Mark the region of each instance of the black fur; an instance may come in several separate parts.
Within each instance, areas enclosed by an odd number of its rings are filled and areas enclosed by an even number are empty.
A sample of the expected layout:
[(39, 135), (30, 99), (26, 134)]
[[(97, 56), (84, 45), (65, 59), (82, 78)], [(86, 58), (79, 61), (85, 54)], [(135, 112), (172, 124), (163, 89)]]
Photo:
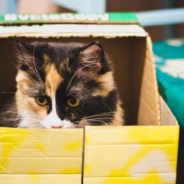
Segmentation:
[[(56, 97), (57, 113), (61, 120), (66, 119), (77, 125), (81, 120), (83, 118), (96, 115), (103, 113), (109, 112), (113, 113), (108, 116), (100, 116), (103, 117), (103, 121), (99, 121), (94, 119), (90, 121), (90, 125), (103, 125), (104, 122), (108, 124), (112, 122), (114, 114), (116, 110), (116, 105), (118, 101), (117, 90), (113, 89), (106, 97), (98, 96), (93, 96), (93, 92), (97, 89), (100, 89), (102, 84), (96, 80), (97, 77), (106, 73), (113, 70), (112, 69), (111, 63), (104, 52), (103, 47), (98, 43), (93, 42), (89, 44), (75, 43), (70, 43), (66, 44), (60, 43), (56, 43), (36, 42), (29, 44), (24, 42), (20, 40), (16, 40), (19, 64), (19, 69), (27, 73), (27, 76), (40, 84), (41, 82), (45, 83), (46, 77), (46, 66), (50, 64), (54, 64), (58, 72), (64, 80), (63, 81), (58, 88), (56, 92)], [(45, 94), (45, 89), (43, 85), (38, 85), (37, 86), (35, 82), (30, 84), (30, 88), (27, 92), (28, 95), (33, 98)], [(67, 100), (71, 97), (74, 97), (80, 100), (80, 104), (76, 107), (71, 107), (67, 104)], [(48, 108), (47, 113), (49, 114), (52, 109), (52, 103), (50, 97), (46, 97), (48, 98)], [(82, 88), (78, 90), (77, 86), (82, 84)], [(96, 51), (93, 51), (94, 44), (97, 49)], [(38, 73), (35, 74), (34, 69), (35, 67)], [(38, 74), (41, 78), (39, 81)]]

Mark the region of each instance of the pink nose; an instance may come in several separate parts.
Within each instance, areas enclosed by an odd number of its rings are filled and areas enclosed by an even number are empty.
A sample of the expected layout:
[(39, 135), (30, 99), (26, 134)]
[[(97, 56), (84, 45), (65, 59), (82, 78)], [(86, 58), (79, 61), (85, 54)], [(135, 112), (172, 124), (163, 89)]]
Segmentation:
[(51, 125), (51, 128), (56, 129), (62, 128), (62, 125), (58, 125), (58, 126)]

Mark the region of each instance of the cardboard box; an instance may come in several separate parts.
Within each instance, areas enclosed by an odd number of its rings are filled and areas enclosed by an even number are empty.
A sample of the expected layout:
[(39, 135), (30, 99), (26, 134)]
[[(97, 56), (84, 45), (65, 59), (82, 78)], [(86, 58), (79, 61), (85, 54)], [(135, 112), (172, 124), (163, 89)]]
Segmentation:
[[(16, 68), (9, 61), (15, 63), (14, 54), (13, 37), (19, 37), (28, 42), (33, 41), (78, 42), (88, 43), (94, 41), (99, 41), (112, 60), (115, 70), (115, 78), (125, 111), (126, 124), (132, 126), (112, 127), (87, 127), (84, 129), (40, 130), (0, 128), (0, 180), (4, 184), (9, 184), (13, 183), (22, 184), (36, 183), (41, 184), (62, 183), (67, 184), (112, 184), (131, 183), (142, 184), (147, 183), (170, 184), (174, 184), (176, 179), (176, 172), (179, 129), (177, 122), (163, 100), (159, 97), (152, 54), (151, 41), (149, 36), (139, 24), (134, 14), (119, 14), (118, 19), (108, 20), (112, 16), (106, 13), (101, 15), (57, 14), (57, 20), (46, 20), (47, 24), (40, 25), (35, 25), (36, 20), (26, 26), (27, 20), (21, 25), (13, 25), (17, 23), (21, 24), (20, 15), (14, 15), (14, 21), (10, 19), (3, 22), (0, 24), (11, 24), (0, 26), (0, 76), (0, 91), (11, 92), (15, 89), (15, 82)], [(12, 94), (0, 93), (0, 102), (1, 106)], [(70, 18), (69, 24), (61, 24), (64, 16)], [(49, 15), (39, 16), (31, 15), (38, 18), (49, 17)], [(99, 21), (98, 17), (106, 17), (103, 21)], [(89, 17), (96, 19), (89, 21)], [(84, 17), (80, 21), (79, 17)]]

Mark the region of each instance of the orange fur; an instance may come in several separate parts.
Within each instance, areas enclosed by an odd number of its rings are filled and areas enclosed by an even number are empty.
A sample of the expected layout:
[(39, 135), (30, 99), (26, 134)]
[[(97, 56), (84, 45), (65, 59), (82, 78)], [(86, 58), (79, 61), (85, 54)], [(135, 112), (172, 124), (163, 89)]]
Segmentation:
[(51, 97), (54, 95), (59, 85), (60, 85), (63, 80), (62, 78), (57, 71), (54, 65), (55, 64), (50, 64), (52, 65), (48, 65), (45, 70), (46, 74), (46, 83), (45, 81), (46, 89), (46, 94)]

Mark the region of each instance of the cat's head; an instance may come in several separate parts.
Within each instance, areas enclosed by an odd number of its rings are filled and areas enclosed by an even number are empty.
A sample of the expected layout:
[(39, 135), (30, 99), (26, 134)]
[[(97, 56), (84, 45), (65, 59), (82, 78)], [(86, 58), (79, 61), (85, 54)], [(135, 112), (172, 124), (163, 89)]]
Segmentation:
[(19, 70), (16, 78), (17, 84), (16, 101), (18, 113), (20, 117), (19, 127), (36, 128), (61, 128), (82, 127), (86, 125), (101, 125), (112, 124), (117, 115), (117, 110), (122, 116), (118, 103), (117, 91), (114, 82), (111, 64), (104, 53), (102, 46), (98, 43), (83, 44), (79, 43), (54, 43), (40, 42), (26, 43), (20, 40), (17, 40), (17, 48), (19, 64), (18, 66)]

